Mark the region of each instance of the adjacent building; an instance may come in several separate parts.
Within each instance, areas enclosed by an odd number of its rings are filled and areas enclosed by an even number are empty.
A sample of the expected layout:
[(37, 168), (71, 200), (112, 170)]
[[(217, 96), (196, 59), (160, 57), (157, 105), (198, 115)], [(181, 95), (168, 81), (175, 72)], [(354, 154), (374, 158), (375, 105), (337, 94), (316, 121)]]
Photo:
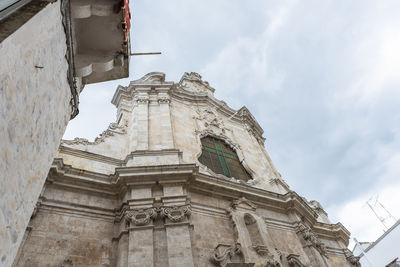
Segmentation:
[(0, 2), (0, 149), (1, 153), (0, 164), (0, 266), (11, 266), (39, 196), (69, 120), (78, 115), (79, 95), (85, 84), (127, 77), (129, 72), (129, 9), (127, 1), (111, 0), (93, 0), (89, 1), (71, 0), (6, 0)]
[(358, 256), (363, 267), (376, 267), (380, 266), (391, 267), (396, 267), (400, 266), (400, 252), (399, 248), (400, 232), (400, 219), (395, 224), (382, 234), (376, 241), (372, 242), (360, 242), (354, 246), (353, 253)]
[(34, 213), (25, 232), (14, 266), (160, 266), (164, 267), (189, 266), (292, 266), (361, 266), (358, 260), (347, 248), (350, 233), (339, 223), (331, 224), (327, 214), (317, 201), (308, 201), (290, 189), (275, 168), (264, 146), (263, 130), (246, 107), (236, 110), (214, 97), (214, 89), (196, 73), (185, 73), (178, 83), (166, 81), (164, 73), (150, 73), (126, 87), (119, 86), (112, 100), (117, 109), (116, 120), (92, 142), (82, 138), (62, 142), (38, 199)]

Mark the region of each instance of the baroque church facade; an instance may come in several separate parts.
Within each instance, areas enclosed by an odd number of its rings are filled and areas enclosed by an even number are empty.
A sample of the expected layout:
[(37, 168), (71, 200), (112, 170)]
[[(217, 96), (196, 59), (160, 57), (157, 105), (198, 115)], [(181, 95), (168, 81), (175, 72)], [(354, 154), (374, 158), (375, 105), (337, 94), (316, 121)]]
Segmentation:
[(25, 233), (13, 266), (154, 266), (158, 267), (193, 266), (238, 266), (287, 267), (360, 266), (358, 259), (347, 248), (350, 233), (340, 223), (331, 224), (325, 211), (317, 201), (308, 201), (290, 189), (275, 168), (264, 146), (263, 130), (246, 107), (235, 110), (213, 96), (215, 90), (196, 73), (185, 73), (178, 83), (166, 81), (164, 73), (150, 73), (126, 86), (119, 86), (111, 102), (117, 107), (117, 120), (92, 142), (82, 138), (62, 142)]

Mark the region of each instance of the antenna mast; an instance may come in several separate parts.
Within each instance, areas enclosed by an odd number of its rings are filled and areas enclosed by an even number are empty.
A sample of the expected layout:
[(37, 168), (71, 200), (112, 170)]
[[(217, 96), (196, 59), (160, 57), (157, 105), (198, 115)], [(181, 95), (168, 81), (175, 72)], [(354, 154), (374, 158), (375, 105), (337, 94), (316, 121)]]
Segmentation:
[(395, 224), (397, 220), (383, 205), (378, 199), (378, 195), (371, 197), (366, 203), (378, 219), (382, 224), (386, 230), (385, 231), (389, 229), (393, 224), (390, 224), (388, 228), (387, 224), (387, 220), (393, 220)]

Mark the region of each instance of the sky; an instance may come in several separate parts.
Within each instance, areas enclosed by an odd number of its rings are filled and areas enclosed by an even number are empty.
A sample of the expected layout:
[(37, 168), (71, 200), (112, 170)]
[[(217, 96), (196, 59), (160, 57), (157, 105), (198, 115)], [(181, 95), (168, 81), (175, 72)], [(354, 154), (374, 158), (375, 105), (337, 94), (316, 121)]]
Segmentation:
[[(72, 139), (78, 136), (92, 140), (116, 119), (116, 109), (110, 102), (118, 84), (126, 86), (130, 80), (137, 79), (149, 72), (158, 71), (166, 73), (166, 80), (178, 82), (184, 72), (197, 72), (216, 89), (215, 97), (225, 101), (233, 108), (248, 107), (264, 130), (265, 146), (279, 172), (292, 189), (308, 199), (319, 200), (334, 224), (339, 221), (360, 241), (373, 241), (383, 233), (384, 227), (365, 202), (376, 197), (395, 218), (400, 219), (400, 15), (400, 1), (396, 0), (334, 0), (307, 0), (303, 1), (289, 0), (201, 0), (136, 0), (131, 3), (132, 23), (131, 36), (133, 52), (163, 52), (160, 56), (131, 57), (130, 78), (86, 86), (80, 97), (80, 114), (69, 123), (63, 139)], [(375, 209), (381, 217), (386, 217), (381, 208)], [(387, 218), (386, 225), (392, 222)]]

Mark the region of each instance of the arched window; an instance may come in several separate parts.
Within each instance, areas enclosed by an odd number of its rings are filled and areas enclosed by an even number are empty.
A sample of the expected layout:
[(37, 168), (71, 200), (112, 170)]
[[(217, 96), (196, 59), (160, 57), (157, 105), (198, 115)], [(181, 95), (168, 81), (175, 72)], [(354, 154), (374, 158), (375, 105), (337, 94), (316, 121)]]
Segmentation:
[(222, 174), (228, 177), (234, 177), (246, 181), (252, 178), (242, 165), (235, 151), (228, 145), (223, 141), (210, 136), (208, 136), (201, 139), (202, 147), (202, 153), (199, 159), (200, 162), (209, 168), (213, 171), (218, 174)]

